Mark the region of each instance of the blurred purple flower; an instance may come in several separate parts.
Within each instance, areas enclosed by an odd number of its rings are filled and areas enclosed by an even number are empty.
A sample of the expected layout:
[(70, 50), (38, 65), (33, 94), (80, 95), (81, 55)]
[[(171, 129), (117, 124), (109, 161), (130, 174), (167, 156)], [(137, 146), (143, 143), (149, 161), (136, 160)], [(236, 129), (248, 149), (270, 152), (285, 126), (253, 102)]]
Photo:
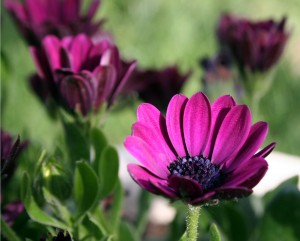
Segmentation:
[(239, 66), (242, 70), (249, 69), (252, 71), (258, 71), (262, 72), (269, 69), (277, 62), (283, 51), (289, 35), (285, 30), (286, 17), (279, 22), (272, 20), (253, 22), (243, 18), (239, 18), (232, 15), (222, 15), (219, 21), (217, 29), (217, 36), (222, 47), (227, 48)]
[(171, 98), (176, 94), (180, 93), (181, 89), (186, 81), (190, 76), (191, 72), (185, 74), (181, 74), (176, 66), (172, 66), (161, 70), (149, 70), (143, 71), (139, 70), (135, 70), (124, 89), (126, 95), (133, 92), (137, 92), (139, 97), (145, 102), (152, 104), (156, 106), (161, 110), (165, 110)]
[(202, 68), (204, 73), (203, 82), (204, 84), (208, 84), (211, 82), (221, 81), (225, 81), (229, 80), (233, 78), (233, 74), (231, 68), (231, 60), (228, 54), (223, 53), (219, 53), (218, 55), (212, 58), (211, 59), (206, 57), (206, 58), (201, 59), (200, 64)]
[(81, 34), (74, 37), (66, 37), (61, 40), (54, 36), (48, 36), (43, 39), (41, 47), (31, 47), (31, 51), (38, 73), (31, 78), (31, 82), (33, 89), (42, 100), (46, 101), (51, 98), (62, 104), (68, 110), (72, 112), (79, 112), (85, 116), (91, 111), (97, 111), (103, 102), (107, 102), (109, 106), (111, 105), (124, 86), (135, 66), (134, 61), (126, 65), (122, 64), (117, 47), (110, 42), (105, 40), (95, 43), (86, 35)]
[(14, 141), (11, 135), (1, 129), (1, 175), (2, 183), (3, 183), (9, 180), (9, 179), (13, 174), (15, 170), (16, 166), (16, 160), (22, 150), (27, 147), (27, 146), (29, 142), (28, 141), (20, 142), (20, 140), (19, 135), (16, 141)]
[(83, 33), (90, 36), (94, 35), (99, 32), (100, 27), (103, 21), (99, 21), (93, 22), (93, 19), (100, 5), (100, 0), (92, 0), (86, 13), (82, 14), (83, 0), (25, 0), (24, 2), (19, 0), (5, 0), (4, 5), (12, 15), (27, 42), (31, 45), (39, 46), (42, 39), (47, 35), (51, 34), (61, 38), (65, 36)]
[(266, 122), (258, 122), (252, 125), (250, 109), (245, 105), (237, 105), (231, 96), (226, 95), (218, 98), (212, 105), (203, 93), (198, 92), (189, 99), (183, 95), (175, 95), (171, 100), (167, 109), (166, 118), (152, 104), (143, 104), (138, 108), (137, 115), (138, 120), (132, 127), (132, 136), (127, 137), (124, 144), (127, 149), (143, 166), (132, 164), (128, 164), (128, 170), (133, 179), (143, 188), (153, 193), (165, 196), (174, 200), (180, 199), (192, 205), (200, 205), (206, 203), (214, 203), (220, 199), (228, 199), (244, 197), (250, 195), (254, 186), (258, 184), (268, 170), (268, 165), (264, 158), (274, 149), (275, 143), (269, 145), (257, 153), (267, 134), (268, 127)]
[(24, 208), (23, 204), (19, 201), (15, 201), (7, 204), (2, 208), (1, 214), (3, 218), (6, 222), (8, 225), (12, 226), (19, 215), (23, 212)]

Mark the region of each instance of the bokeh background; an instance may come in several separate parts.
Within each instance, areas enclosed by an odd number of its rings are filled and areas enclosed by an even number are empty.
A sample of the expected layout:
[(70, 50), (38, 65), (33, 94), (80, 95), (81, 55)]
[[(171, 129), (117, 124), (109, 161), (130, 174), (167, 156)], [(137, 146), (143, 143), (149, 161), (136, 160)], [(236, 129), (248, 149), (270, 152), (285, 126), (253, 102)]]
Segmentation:
[[(259, 20), (270, 18), (278, 20), (285, 16), (287, 17), (287, 28), (290, 33), (290, 37), (285, 51), (278, 65), (273, 85), (268, 93), (261, 101), (259, 119), (267, 121), (270, 126), (270, 133), (267, 142), (274, 140), (278, 143), (276, 150), (300, 156), (299, 140), (300, 136), (300, 17), (300, 0), (281, 1), (267, 0), (262, 1), (258, 0), (249, 1), (235, 0), (226, 1), (206, 0), (175, 1), (171, 0), (104, 0), (97, 17), (106, 19), (105, 29), (112, 34), (125, 59), (136, 59), (140, 68), (162, 68), (170, 65), (177, 64), (182, 72), (192, 70), (193, 74), (185, 86), (183, 92), (189, 95), (201, 89), (201, 70), (198, 63), (201, 57), (212, 56), (217, 52), (217, 43), (215, 37), (215, 27), (221, 13), (228, 12)], [(61, 130), (58, 124), (50, 120), (43, 106), (30, 90), (27, 80), (28, 76), (34, 71), (34, 65), (24, 42), (7, 12), (2, 7), (1, 18), (2, 22), (1, 77), (1, 114), (2, 128), (14, 134), (20, 134), (22, 139), (27, 138), (50, 150), (54, 148), (53, 144)], [(115, 144), (121, 144), (125, 136), (130, 134), (132, 124), (135, 120), (137, 102), (116, 105), (108, 117), (105, 127), (105, 131), (111, 142)]]
[[(269, 125), (269, 134), (266, 143), (277, 141), (276, 151), (300, 156), (300, 1), (296, 0), (277, 1), (271, 0), (254, 0), (250, 1), (240, 0), (228, 0), (224, 1), (210, 0), (103, 0), (100, 10), (97, 14), (97, 18), (106, 18), (104, 29), (111, 33), (125, 59), (137, 59), (139, 68), (162, 68), (176, 64), (183, 73), (192, 70), (192, 75), (184, 87), (183, 93), (189, 96), (198, 91), (204, 90), (201, 85), (202, 71), (199, 66), (199, 59), (208, 56), (214, 56), (218, 50), (218, 46), (215, 36), (215, 28), (221, 14), (227, 12), (243, 16), (255, 20), (262, 20), (270, 18), (278, 20), (285, 16), (287, 17), (287, 28), (290, 33), (290, 37), (283, 55), (275, 69), (274, 82), (268, 93), (262, 98), (258, 115), (254, 119), (267, 121)], [(61, 142), (62, 130), (60, 123), (53, 121), (49, 116), (43, 105), (33, 93), (29, 87), (27, 79), (36, 70), (25, 42), (17, 30), (14, 23), (4, 8), (1, 9), (1, 127), (15, 136), (19, 133), (22, 140), (28, 139), (38, 151), (32, 156), (38, 156), (41, 149), (46, 149), (48, 153), (52, 153)], [(279, 188), (263, 197), (263, 201), (266, 205), (266, 214), (263, 218), (257, 231), (264, 240), (281, 240), (283, 236), (289, 241), (298, 236), (300, 232), (296, 225), (299, 220), (299, 196), (298, 191), (294, 196), (286, 189)], [(203, 231), (211, 224), (211, 216), (231, 240), (237, 241), (244, 240), (252, 234), (254, 225), (253, 216), (249, 211), (251, 206), (259, 202), (254, 195), (250, 198), (233, 204), (229, 203), (208, 209), (210, 216), (204, 210), (200, 224)], [(131, 125), (136, 119), (136, 109), (139, 100), (127, 101), (118, 102), (109, 113), (104, 128), (105, 133), (111, 143), (120, 148), (126, 136), (131, 133)], [(185, 217), (183, 212), (178, 212), (175, 220), (170, 227), (174, 231), (169, 240), (182, 234)], [(148, 232), (161, 234), (161, 229), (169, 227), (160, 225), (158, 230), (152, 230), (148, 227)], [(9, 195), (17, 199), (19, 191), (11, 188)], [(14, 182), (21, 178), (22, 170), (19, 169)], [(131, 162), (127, 156), (120, 153), (122, 158), (126, 157), (126, 161)], [(33, 158), (27, 162), (34, 164), (37, 160)], [(287, 182), (296, 184), (298, 180), (294, 179)], [(295, 211), (291, 216), (289, 207)], [(276, 192), (283, 195), (275, 196)], [(87, 4), (91, 0), (85, 0)]]

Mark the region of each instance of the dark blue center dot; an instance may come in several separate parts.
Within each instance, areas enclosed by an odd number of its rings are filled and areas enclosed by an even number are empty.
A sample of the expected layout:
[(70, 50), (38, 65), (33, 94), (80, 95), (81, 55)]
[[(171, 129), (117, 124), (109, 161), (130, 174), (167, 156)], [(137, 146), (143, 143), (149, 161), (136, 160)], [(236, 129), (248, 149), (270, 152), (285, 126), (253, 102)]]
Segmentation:
[(171, 163), (168, 167), (169, 173), (170, 171), (170, 176), (177, 176), (188, 177), (198, 182), (202, 186), (203, 191), (207, 191), (219, 186), (221, 184), (222, 174), (218, 166), (214, 164), (208, 159), (200, 155), (200, 156), (188, 157), (179, 158)]

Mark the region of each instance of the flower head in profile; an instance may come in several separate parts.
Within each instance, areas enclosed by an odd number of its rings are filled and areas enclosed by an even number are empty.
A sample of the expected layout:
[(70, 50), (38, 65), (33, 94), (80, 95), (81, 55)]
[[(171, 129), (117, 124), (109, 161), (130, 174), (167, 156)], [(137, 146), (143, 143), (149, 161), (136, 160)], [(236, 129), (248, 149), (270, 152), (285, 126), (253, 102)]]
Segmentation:
[(19, 136), (14, 142), (14, 139), (10, 134), (6, 132), (1, 129), (1, 178), (3, 183), (9, 180), (10, 178), (13, 174), (15, 170), (17, 163), (16, 165), (16, 160), (19, 155), (23, 149), (27, 147), (28, 143), (28, 141), (21, 142)]
[(38, 73), (31, 78), (31, 84), (33, 89), (42, 100), (46, 102), (49, 98), (54, 100), (73, 113), (79, 113), (85, 116), (92, 111), (96, 112), (105, 101), (109, 105), (111, 105), (124, 86), (135, 66), (134, 61), (126, 65), (122, 64), (117, 47), (110, 42), (105, 40), (95, 43), (86, 35), (82, 34), (73, 37), (67, 36), (61, 40), (54, 36), (48, 36), (43, 39), (41, 47), (31, 47), (31, 51)]
[(137, 112), (137, 122), (132, 125), (132, 136), (127, 137), (124, 144), (126, 148), (142, 165), (128, 164), (128, 170), (133, 179), (143, 188), (153, 193), (165, 196), (173, 200), (180, 200), (193, 205), (200, 205), (206, 203), (213, 203), (217, 200), (245, 197), (251, 194), (253, 189), (264, 176), (268, 168), (265, 158), (275, 147), (274, 142), (257, 153), (267, 134), (268, 127), (265, 122), (252, 123), (250, 111), (246, 105), (237, 105), (231, 96), (221, 96), (212, 105), (203, 93), (199, 92), (195, 94), (189, 99), (183, 95), (175, 95), (169, 103), (165, 117), (152, 104), (141, 104)]
[(80, 33), (84, 33), (91, 36), (97, 33), (103, 21), (99, 21), (93, 22), (93, 19), (100, 5), (100, 0), (92, 0), (86, 12), (82, 14), (83, 0), (27, 0), (23, 1), (19, 0), (5, 0), (4, 5), (12, 15), (25, 39), (31, 45), (38, 46), (44, 36), (51, 34), (61, 38), (68, 35), (75, 35)]
[(164, 110), (165, 106), (169, 103), (170, 99), (176, 94), (180, 93), (181, 90), (185, 82), (188, 78), (190, 76), (191, 72), (185, 74), (181, 74), (176, 66), (172, 66), (159, 70), (145, 70), (147, 71), (135, 70), (124, 89), (126, 94), (134, 92), (137, 92), (138, 96), (145, 102), (150, 103), (156, 106), (160, 109)]
[(222, 47), (227, 49), (231, 54), (237, 63), (239, 68), (246, 69), (253, 71), (263, 72), (271, 68), (279, 59), (283, 51), (289, 35), (285, 30), (286, 19), (284, 17), (281, 21), (277, 22), (273, 20), (260, 21), (256, 22), (230, 15), (222, 15), (219, 21), (217, 29), (217, 36)]

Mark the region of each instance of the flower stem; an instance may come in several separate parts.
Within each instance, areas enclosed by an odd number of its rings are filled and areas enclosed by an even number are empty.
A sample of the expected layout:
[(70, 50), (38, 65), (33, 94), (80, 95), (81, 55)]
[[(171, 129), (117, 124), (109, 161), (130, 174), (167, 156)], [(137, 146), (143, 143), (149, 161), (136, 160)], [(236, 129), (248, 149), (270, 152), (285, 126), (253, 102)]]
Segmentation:
[(189, 204), (188, 203), (187, 219), (186, 217), (187, 228), (186, 233), (187, 231), (187, 241), (197, 241), (198, 233), (198, 221), (201, 207), (199, 206), (193, 206)]

